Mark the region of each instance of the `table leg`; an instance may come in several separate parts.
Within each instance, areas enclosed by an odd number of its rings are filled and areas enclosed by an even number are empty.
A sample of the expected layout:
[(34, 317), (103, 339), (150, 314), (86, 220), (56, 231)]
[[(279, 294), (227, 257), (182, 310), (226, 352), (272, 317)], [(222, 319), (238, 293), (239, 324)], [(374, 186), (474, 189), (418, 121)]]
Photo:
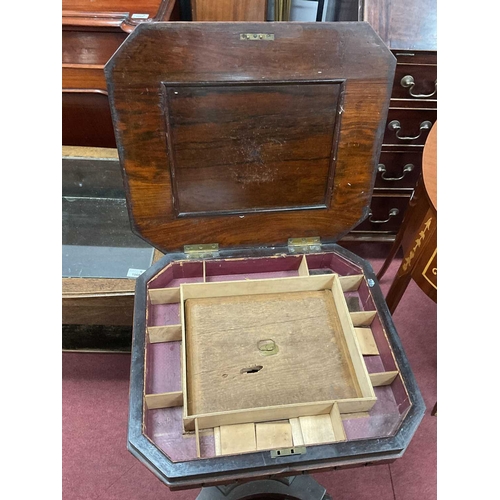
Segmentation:
[(380, 280), (387, 270), (399, 249), (404, 245), (405, 241), (412, 237), (417, 228), (420, 223), (415, 219), (422, 217), (420, 213), (420, 198), (424, 195), (421, 177), (416, 185), (415, 189), (410, 200), (409, 205), (406, 211), (400, 228), (397, 234), (394, 242), (387, 257), (377, 275), (377, 279)]
[(386, 297), (386, 302), (388, 307), (391, 314), (392, 315), (400, 301), (411, 279), (411, 273), (400, 274), (400, 270), (398, 270), (398, 274), (391, 285)]
[(380, 281), (383, 275), (384, 275), (395, 256), (397, 252), (401, 246), (405, 229), (405, 224), (406, 218), (405, 218), (393, 244), (387, 257), (377, 275), (377, 280)]

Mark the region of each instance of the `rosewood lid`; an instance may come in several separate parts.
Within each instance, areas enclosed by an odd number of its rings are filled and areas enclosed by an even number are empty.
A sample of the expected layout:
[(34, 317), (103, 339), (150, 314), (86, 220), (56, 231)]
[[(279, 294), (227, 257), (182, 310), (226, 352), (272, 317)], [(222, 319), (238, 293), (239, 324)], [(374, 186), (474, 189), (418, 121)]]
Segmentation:
[(105, 69), (116, 138), (124, 179), (131, 222), (134, 232), (164, 252), (181, 250), (188, 244), (218, 243), (220, 247), (269, 246), (286, 244), (288, 238), (319, 236), (325, 242), (336, 241), (362, 221), (368, 215), (394, 75), (395, 59), (368, 23), (213, 23), (143, 23), (126, 40), (106, 65)]

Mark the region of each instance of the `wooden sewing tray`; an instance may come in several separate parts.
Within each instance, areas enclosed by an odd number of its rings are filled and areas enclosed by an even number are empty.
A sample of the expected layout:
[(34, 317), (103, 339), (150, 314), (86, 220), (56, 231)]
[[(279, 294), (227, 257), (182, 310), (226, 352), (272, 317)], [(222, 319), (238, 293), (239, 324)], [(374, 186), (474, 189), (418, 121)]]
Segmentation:
[(368, 216), (395, 68), (395, 59), (367, 23), (143, 23), (131, 34), (105, 67), (116, 137), (133, 231), (166, 255), (137, 279), (131, 375), (128, 449), (172, 489), (305, 471), (394, 460), (403, 453), (423, 415), (424, 405), (370, 264), (334, 243)]

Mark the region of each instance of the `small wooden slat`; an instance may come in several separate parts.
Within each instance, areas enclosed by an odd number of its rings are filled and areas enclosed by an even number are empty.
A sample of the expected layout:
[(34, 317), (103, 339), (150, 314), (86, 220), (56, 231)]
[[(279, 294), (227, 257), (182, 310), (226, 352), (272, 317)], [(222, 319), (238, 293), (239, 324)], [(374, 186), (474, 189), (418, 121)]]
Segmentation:
[(299, 418), (292, 418), (289, 420), (292, 432), (293, 446), (303, 446), (304, 444), (304, 440), (302, 434), (301, 426), (300, 425)]
[(346, 435), (338, 405), (338, 403), (334, 403), (330, 416), (332, 426), (336, 441), (346, 441)]
[[(183, 418), (185, 419), (188, 414), (188, 406), (189, 396), (187, 392), (187, 364), (188, 362), (187, 357), (186, 334), (185, 316), (184, 305), (184, 291), (181, 287), (179, 301), (180, 299), (180, 309), (181, 331), (181, 382), (182, 392), (184, 395), (186, 403), (183, 407)], [(185, 427), (186, 431), (188, 429)]]
[(354, 399), (350, 399), (338, 400), (339, 410), (341, 414), (348, 413), (362, 412), (366, 412), (370, 410), (376, 402), (377, 398), (375, 397), (370, 397)]
[[(361, 354), (360, 347), (356, 337), (350, 315), (341, 286), (341, 277), (335, 276), (337, 278), (333, 281), (332, 292), (340, 323), (341, 323), (344, 334), (345, 343), (349, 352), (352, 363), (352, 367), (355, 373), (355, 377), (358, 383), (363, 398), (375, 398), (372, 385), (369, 380), (367, 370)], [(371, 408), (360, 408), (360, 411), (367, 411)]]
[(116, 148), (102, 148), (98, 147), (76, 146), (62, 146), (62, 157), (85, 158), (96, 158), (101, 159), (103, 158), (119, 160), (118, 151)]
[(341, 416), (342, 420), (348, 420), (356, 418), (362, 418), (369, 417), (369, 412), (357, 412), (355, 413), (342, 413)]
[(255, 424), (251, 423), (245, 423), (247, 424), (227, 425), (220, 426), (221, 452), (222, 455), (239, 453), (243, 453), (256, 450), (256, 441)]
[(181, 406), (183, 405), (183, 396), (182, 391), (177, 391), (173, 392), (154, 394), (146, 394), (145, 397), (146, 404), (148, 409), (154, 409)]
[(202, 264), (203, 281), (204, 284), (206, 281), (206, 261), (203, 261)]
[(301, 276), (309, 276), (309, 271), (307, 262), (306, 257), (307, 256), (303, 255), (300, 266), (299, 265), (298, 271), (298, 275)]
[(355, 327), (354, 329), (361, 351), (362, 355), (379, 355), (379, 351), (377, 346), (372, 332), (370, 328), (366, 327)]
[(149, 297), (151, 304), (155, 305), (159, 304), (163, 304), (178, 303), (180, 300), (180, 291), (179, 287), (173, 287), (171, 288), (148, 289)]
[(214, 427), (214, 439), (215, 455), (220, 457), (221, 453), (221, 442), (220, 427)]
[(376, 311), (361, 311), (357, 312), (351, 312), (350, 314), (352, 322), (354, 327), (358, 327), (369, 326), (372, 322), (376, 315)]
[(282, 278), (249, 280), (247, 281), (225, 282), (197, 283), (189, 283), (181, 285), (184, 300), (191, 298), (222, 297), (265, 294), (323, 290), (331, 288), (333, 281), (337, 275), (319, 275), (317, 276), (298, 276)]
[(180, 323), (176, 325), (172, 325), (158, 326), (147, 327), (148, 337), (150, 343), (169, 342), (174, 341), (178, 341), (182, 339), (181, 327)]
[(352, 275), (350, 276), (339, 276), (339, 280), (341, 285), (342, 291), (345, 292), (357, 291), (363, 279), (363, 275)]
[(397, 371), (387, 371), (389, 372), (370, 373), (370, 379), (372, 383), (373, 387), (389, 385), (394, 381), (399, 372)]
[[(302, 403), (259, 408), (251, 408), (247, 409), (186, 416), (184, 418), (184, 426), (185, 430), (194, 430), (194, 419), (198, 418), (198, 424), (200, 429), (212, 428), (219, 425), (224, 426), (254, 422), (263, 422), (293, 418), (303, 416), (324, 414), (329, 415), (332, 409), (333, 401), (328, 401), (324, 402)], [(354, 400), (362, 407), (360, 411), (368, 409), (363, 407), (366, 398)], [(369, 407), (373, 406), (373, 402), (369, 401)], [(187, 405), (183, 405), (185, 410)], [(345, 400), (349, 402), (353, 400)]]
[(196, 445), (196, 449), (197, 457), (200, 458), (201, 458), (200, 442), (200, 438), (198, 424), (197, 419), (195, 419), (195, 433)]
[(287, 421), (283, 422), (277, 422), (259, 423), (255, 425), (256, 442), (257, 450), (263, 450), (292, 447), (293, 446), (292, 431), (291, 424)]
[(335, 442), (335, 436), (330, 415), (327, 415), (322, 415), (299, 417), (300, 424), (304, 441), (304, 445), (308, 445)]

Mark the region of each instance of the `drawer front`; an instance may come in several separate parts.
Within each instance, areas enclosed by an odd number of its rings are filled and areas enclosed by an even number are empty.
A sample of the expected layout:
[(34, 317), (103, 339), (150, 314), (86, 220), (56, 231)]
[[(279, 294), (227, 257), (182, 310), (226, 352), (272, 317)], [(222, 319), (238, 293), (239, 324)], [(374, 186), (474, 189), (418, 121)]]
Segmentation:
[(397, 233), (400, 227), (411, 196), (409, 193), (407, 196), (373, 196), (371, 204), (371, 215), (363, 222), (352, 231), (352, 233), (361, 232), (372, 232)]
[(389, 112), (383, 141), (384, 145), (412, 145), (424, 145), (429, 132), (437, 117), (437, 109), (431, 109), (389, 108)]
[(127, 38), (128, 34), (121, 31), (111, 32), (87, 31), (70, 31), (63, 30), (62, 35), (62, 64), (105, 65), (109, 59), (123, 42)]
[(413, 190), (421, 171), (422, 159), (422, 150), (412, 151), (382, 151), (379, 162), (378, 170), (374, 188), (385, 189), (404, 189)]
[(62, 92), (62, 144), (70, 146), (82, 146), (112, 148), (116, 148), (115, 138), (109, 103), (107, 95), (101, 92), (87, 92), (83, 91), (79, 92)]
[(393, 85), (392, 96), (393, 99), (437, 100), (437, 66), (433, 65), (417, 65), (397, 64), (395, 73), (395, 77)]
[(398, 64), (423, 65), (437, 65), (437, 51), (422, 51), (400, 50), (392, 50), (393, 53), (397, 60)]

